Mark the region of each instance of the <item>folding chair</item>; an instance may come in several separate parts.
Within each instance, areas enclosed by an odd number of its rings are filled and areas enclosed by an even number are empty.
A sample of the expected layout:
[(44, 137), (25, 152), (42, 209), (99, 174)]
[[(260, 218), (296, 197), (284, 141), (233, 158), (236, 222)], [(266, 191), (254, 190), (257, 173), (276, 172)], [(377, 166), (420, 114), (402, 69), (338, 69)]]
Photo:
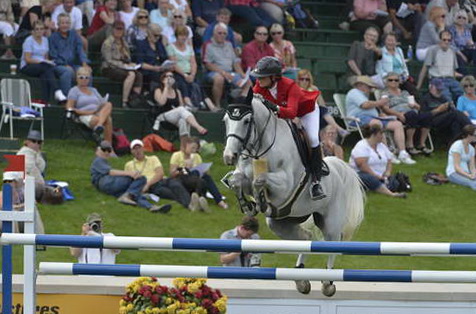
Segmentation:
[[(344, 94), (334, 93), (333, 95), (333, 99), (338, 109), (340, 116), (344, 123), (345, 127), (345, 129), (349, 132), (355, 132), (357, 131), (362, 139), (364, 138), (360, 127), (358, 123), (360, 121), (357, 117), (347, 116), (346, 111), (345, 103), (345, 99), (346, 95)], [(350, 123), (351, 122), (355, 122), (355, 125)]]
[(44, 104), (34, 103), (31, 100), (31, 90), (29, 82), (24, 79), (16, 79), (6, 78), (1, 80), (0, 85), (0, 101), (2, 108), (2, 114), (0, 124), (0, 133), (5, 123), (10, 123), (10, 138), (13, 139), (13, 122), (16, 120), (30, 121), (30, 130), (32, 130), (35, 121), (40, 121), (40, 126), (41, 138), (44, 139), (44, 117), (43, 112)]

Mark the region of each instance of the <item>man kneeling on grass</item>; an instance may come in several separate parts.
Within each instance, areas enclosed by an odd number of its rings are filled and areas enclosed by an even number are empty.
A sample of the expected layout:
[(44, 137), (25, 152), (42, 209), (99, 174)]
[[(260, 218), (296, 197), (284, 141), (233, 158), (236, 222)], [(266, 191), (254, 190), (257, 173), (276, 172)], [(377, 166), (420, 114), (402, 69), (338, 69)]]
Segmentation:
[(146, 178), (137, 171), (127, 171), (112, 169), (107, 159), (111, 157), (112, 147), (111, 143), (107, 141), (102, 141), (96, 151), (96, 157), (92, 163), (90, 168), (92, 184), (101, 192), (118, 197), (118, 201), (124, 204), (131, 205), (136, 205), (147, 209), (151, 212), (167, 213), (172, 208), (170, 204), (159, 206), (153, 205), (147, 201), (145, 197), (142, 195), (142, 191), (147, 182)]

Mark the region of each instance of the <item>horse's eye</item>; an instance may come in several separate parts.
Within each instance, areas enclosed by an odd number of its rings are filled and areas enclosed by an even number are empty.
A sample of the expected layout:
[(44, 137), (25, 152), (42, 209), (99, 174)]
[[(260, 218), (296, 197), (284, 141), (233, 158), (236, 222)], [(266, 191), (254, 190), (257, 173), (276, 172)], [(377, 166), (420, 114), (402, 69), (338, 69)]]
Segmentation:
[(244, 122), (244, 124), (249, 124), (250, 122), (249, 118), (248, 120), (247, 118)]

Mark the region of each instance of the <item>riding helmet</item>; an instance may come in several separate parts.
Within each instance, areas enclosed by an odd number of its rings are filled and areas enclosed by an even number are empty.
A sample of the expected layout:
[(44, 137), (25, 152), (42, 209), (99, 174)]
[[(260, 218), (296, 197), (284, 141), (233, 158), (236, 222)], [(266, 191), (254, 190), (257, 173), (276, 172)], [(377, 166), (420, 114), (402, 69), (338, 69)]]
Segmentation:
[(259, 60), (256, 65), (255, 69), (252, 71), (251, 75), (255, 77), (264, 77), (276, 75), (276, 76), (280, 76), (282, 73), (282, 66), (281, 62), (275, 57), (267, 56)]

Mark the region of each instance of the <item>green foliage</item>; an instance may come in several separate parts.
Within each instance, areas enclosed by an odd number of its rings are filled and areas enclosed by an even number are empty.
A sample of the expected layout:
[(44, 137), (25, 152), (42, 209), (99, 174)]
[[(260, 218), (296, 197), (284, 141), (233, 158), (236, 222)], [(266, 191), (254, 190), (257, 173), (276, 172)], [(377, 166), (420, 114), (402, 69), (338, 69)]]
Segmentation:
[[(128, 236), (218, 238), (222, 232), (237, 225), (241, 218), (234, 196), (219, 183), (219, 179), (232, 168), (223, 165), (221, 156), (222, 146), (218, 144), (218, 151), (213, 157), (204, 157), (205, 161), (214, 161), (211, 172), (230, 206), (228, 211), (212, 205), (213, 213), (191, 212), (174, 202), (172, 212), (166, 215), (152, 214), (141, 208), (123, 205), (117, 202), (115, 198), (98, 192), (90, 183), (89, 166), (94, 157), (94, 145), (77, 140), (48, 140), (44, 146), (48, 161), (47, 178), (68, 181), (76, 199), (59, 206), (41, 206), (40, 211), (48, 234), (80, 234), (82, 224), (89, 213), (98, 212), (103, 216), (106, 232)], [(369, 194), (366, 209), (366, 217), (354, 240), (362, 241), (457, 242), (474, 242), (473, 223), (476, 219), (476, 213), (474, 205), (474, 190), (450, 184), (436, 187), (424, 184), (421, 179), (423, 173), (431, 171), (444, 172), (446, 161), (446, 153), (440, 150), (431, 157), (417, 157), (417, 164), (413, 166), (398, 165), (395, 170), (401, 170), (410, 175), (414, 190), (406, 200), (396, 199), (374, 194)], [(469, 258), (338, 256), (335, 268), (398, 269), (445, 269), (468, 270)], [(124, 250), (118, 256), (116, 263), (188, 265), (219, 265), (218, 253), (163, 252)], [(44, 252), (38, 252), (38, 261), (76, 262), (67, 249), (59, 248), (49, 248)], [(293, 267), (295, 260), (295, 255), (267, 254), (263, 256), (264, 266), (275, 267)], [(307, 267), (325, 268), (325, 256), (314, 255), (308, 258)], [(263, 239), (274, 239), (278, 238), (266, 227), (264, 217), (260, 215), (259, 219), (262, 226), (259, 233)], [(20, 247), (15, 247), (14, 272), (22, 273), (22, 251)], [(110, 160), (113, 167), (121, 169), (130, 156)], [(160, 152), (159, 156), (167, 172), (170, 154)], [(160, 204), (171, 202), (162, 199)]]

